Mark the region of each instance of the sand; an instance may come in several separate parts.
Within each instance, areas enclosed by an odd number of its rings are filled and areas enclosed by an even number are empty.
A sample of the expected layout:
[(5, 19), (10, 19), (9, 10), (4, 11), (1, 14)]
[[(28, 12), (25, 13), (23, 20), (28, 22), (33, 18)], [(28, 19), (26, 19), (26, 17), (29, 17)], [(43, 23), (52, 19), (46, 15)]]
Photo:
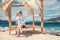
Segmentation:
[(12, 34), (10, 36), (8, 31), (2, 32), (0, 32), (0, 40), (60, 40), (60, 36), (53, 35), (47, 34), (41, 34), (38, 30), (36, 31), (29, 30), (25, 31), (23, 31), (22, 35), (21, 33), (19, 37), (16, 36), (15, 31), (16, 30), (12, 31)]

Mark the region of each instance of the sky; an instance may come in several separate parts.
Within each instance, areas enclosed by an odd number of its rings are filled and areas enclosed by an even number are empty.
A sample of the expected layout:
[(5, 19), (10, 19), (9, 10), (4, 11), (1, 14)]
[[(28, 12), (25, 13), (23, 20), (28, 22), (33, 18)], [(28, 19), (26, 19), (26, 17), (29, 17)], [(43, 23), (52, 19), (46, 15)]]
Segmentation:
[[(60, 15), (60, 0), (44, 0), (44, 20), (47, 20), (51, 18), (59, 17)], [(28, 15), (27, 17), (27, 14), (24, 14), (28, 12), (24, 12), (27, 10), (23, 7), (22, 8), (20, 7), (19, 7), (15, 8), (17, 7), (12, 7), (12, 20), (15, 20), (17, 10), (23, 10), (23, 15), (28, 18), (26, 18), (27, 21), (30, 20), (28, 21), (32, 20), (32, 17)], [(0, 19), (4, 20), (8, 20), (8, 18), (1, 13), (3, 12), (0, 12)], [(35, 12), (35, 20), (38, 21), (40, 16), (38, 15), (36, 11)]]
[(45, 0), (44, 3), (44, 15), (45, 17), (43, 18), (47, 19), (54, 18), (60, 16), (60, 1), (58, 0)]

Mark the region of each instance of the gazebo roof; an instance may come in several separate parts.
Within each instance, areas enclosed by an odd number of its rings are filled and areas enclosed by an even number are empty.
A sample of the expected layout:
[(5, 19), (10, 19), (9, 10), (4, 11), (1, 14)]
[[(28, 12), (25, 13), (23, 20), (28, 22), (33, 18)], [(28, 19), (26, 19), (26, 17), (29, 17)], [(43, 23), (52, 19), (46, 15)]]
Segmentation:
[[(0, 7), (3, 11), (4, 13), (6, 11), (10, 3), (12, 2), (12, 4), (19, 4), (17, 5), (22, 4), (26, 2), (29, 6), (25, 6), (28, 8), (26, 9), (30, 11), (29, 7), (32, 7), (33, 9), (38, 11), (39, 14), (39, 11), (38, 10), (42, 9), (41, 2), (39, 5), (40, 0), (39, 2), (35, 0), (11, 0), (6, 3), (6, 1), (3, 7), (2, 5), (2, 8)], [(6, 0), (4, 0), (4, 1), (5, 1)], [(2, 1), (1, 0), (1, 2), (2, 2)]]

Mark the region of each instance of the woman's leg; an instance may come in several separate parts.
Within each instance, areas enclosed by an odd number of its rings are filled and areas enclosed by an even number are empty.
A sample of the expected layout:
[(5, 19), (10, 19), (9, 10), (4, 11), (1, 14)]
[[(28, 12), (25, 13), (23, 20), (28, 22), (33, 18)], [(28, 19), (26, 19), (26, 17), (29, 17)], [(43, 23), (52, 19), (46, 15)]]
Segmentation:
[(19, 34), (22, 33), (22, 27), (21, 29), (22, 25), (19, 21), (18, 23), (17, 30), (17, 36), (21, 35)]
[(17, 38), (20, 34), (20, 28), (17, 27)]
[(20, 31), (21, 34), (22, 32), (22, 23), (19, 22), (18, 24)]

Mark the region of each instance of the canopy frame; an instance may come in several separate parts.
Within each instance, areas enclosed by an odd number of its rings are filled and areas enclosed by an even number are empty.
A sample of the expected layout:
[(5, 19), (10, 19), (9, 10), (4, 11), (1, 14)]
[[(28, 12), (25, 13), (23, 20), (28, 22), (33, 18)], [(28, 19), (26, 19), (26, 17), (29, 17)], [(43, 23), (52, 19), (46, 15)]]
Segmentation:
[[(41, 22), (41, 26), (35, 26), (34, 23), (34, 9), (32, 13), (33, 13), (32, 18), (33, 18), (33, 22), (32, 20), (33, 24), (27, 28), (33, 28), (33, 30), (36, 28), (41, 28), (41, 33), (44, 33), (44, 23), (43, 12), (43, 0), (41, 0), (41, 3), (42, 9), (40, 9), (40, 14), (41, 12), (40, 18), (41, 16), (40, 20)], [(12, 16), (11, 12), (12, 6), (25, 6), (25, 4), (14, 4), (10, 3), (9, 8), (8, 6), (9, 10), (8, 20), (9, 24), (9, 34), (11, 34), (11, 32), (14, 27), (13, 25), (12, 27), (12, 18), (11, 14)]]

